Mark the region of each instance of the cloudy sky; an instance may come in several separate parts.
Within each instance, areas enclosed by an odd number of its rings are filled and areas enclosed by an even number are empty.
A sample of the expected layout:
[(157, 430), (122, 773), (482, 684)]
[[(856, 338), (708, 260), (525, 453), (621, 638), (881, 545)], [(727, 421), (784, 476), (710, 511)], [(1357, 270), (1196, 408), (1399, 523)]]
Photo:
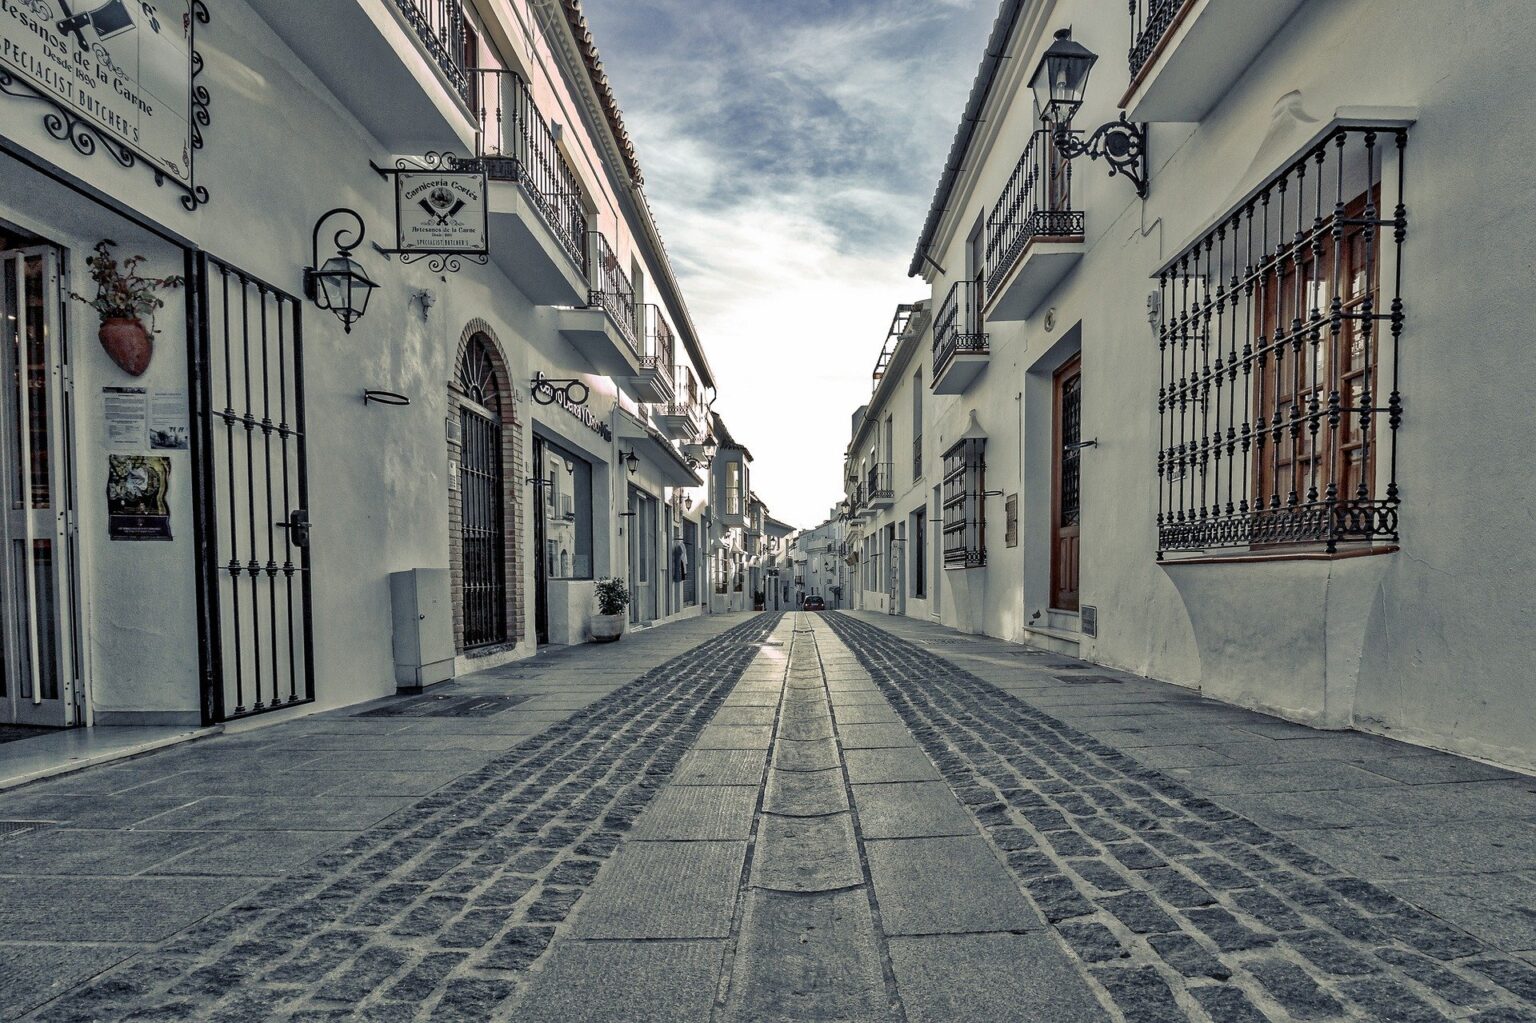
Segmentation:
[(992, 0), (586, 0), (583, 5), (645, 172), (648, 195), (720, 386), (715, 408), (754, 456), (752, 484), (775, 516), (801, 528), (816, 525), (840, 496), (841, 459), (853, 410), (869, 396), (873, 364), (896, 304), (925, 297), (924, 284), (904, 274), (998, 6)]

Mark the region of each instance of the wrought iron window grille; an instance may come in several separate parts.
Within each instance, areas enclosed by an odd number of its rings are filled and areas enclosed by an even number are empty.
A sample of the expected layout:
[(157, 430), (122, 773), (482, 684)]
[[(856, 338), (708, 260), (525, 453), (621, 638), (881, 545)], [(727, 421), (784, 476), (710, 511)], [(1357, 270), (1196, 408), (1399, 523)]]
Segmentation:
[(988, 291), (996, 293), (1030, 242), (1037, 238), (1080, 239), (1085, 231), (1085, 213), (1072, 208), (1071, 184), (1072, 180), (1071, 164), (1056, 148), (1052, 133), (1045, 128), (1032, 133), (1009, 180), (993, 207), (987, 223), (986, 274)]
[(988, 334), (982, 329), (980, 298), (982, 292), (981, 281), (962, 279), (954, 283), (946, 294), (934, 323), (933, 360), (933, 380), (940, 378), (952, 359), (959, 353), (985, 354), (989, 352)]
[(984, 493), (985, 467), (983, 438), (965, 438), (945, 451), (942, 487), (943, 539), (944, 564), (946, 568), (974, 568), (986, 565)]
[(1403, 414), (1398, 357), (1405, 316), (1400, 265), (1408, 218), (1403, 194), (1406, 126), (1341, 125), (1276, 174), (1168, 264), (1157, 276), (1162, 312), (1159, 336), (1158, 558), (1170, 552), (1319, 545), (1330, 554), (1347, 542), (1367, 545), (1398, 540), (1400, 493), (1395, 439)]

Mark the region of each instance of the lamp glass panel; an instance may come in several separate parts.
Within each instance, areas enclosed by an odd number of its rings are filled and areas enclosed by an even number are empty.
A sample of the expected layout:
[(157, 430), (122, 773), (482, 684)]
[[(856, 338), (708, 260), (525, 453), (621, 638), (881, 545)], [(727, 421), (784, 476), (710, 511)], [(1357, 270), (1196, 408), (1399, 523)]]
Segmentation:
[(324, 298), (324, 308), (341, 310), (348, 308), (351, 296), (351, 285), (349, 269), (350, 260), (340, 256), (329, 258), (316, 275)]

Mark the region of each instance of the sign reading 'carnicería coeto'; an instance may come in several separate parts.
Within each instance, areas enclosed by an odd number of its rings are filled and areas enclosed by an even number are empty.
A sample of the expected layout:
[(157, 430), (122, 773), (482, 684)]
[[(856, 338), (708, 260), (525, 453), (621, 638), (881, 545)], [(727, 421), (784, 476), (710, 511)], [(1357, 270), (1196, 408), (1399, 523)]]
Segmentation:
[(395, 175), (398, 238), (398, 248), (402, 252), (485, 254), (488, 250), (486, 179), (483, 173), (430, 171), (400, 171)]
[(193, 0), (0, 0), (0, 73), (0, 89), (15, 95), (6, 78), (21, 82), (67, 115), (63, 128), (80, 149), (79, 132), (88, 130), (102, 138), (122, 163), (132, 163), (134, 155), (188, 190), (192, 187), (196, 128), (193, 123), (192, 69)]

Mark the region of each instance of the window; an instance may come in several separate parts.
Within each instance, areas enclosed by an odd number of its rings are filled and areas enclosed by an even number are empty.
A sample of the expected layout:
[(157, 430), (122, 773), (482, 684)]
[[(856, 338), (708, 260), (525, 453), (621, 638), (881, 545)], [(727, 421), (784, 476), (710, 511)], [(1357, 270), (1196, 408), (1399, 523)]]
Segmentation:
[(1018, 495), (1013, 493), (1006, 498), (1005, 507), (1005, 546), (1009, 548), (1016, 548), (1019, 542)]
[(910, 545), (911, 551), (912, 596), (919, 599), (926, 598), (926, 564), (928, 555), (927, 532), (927, 515), (926, 508), (920, 508), (912, 515), (911, 540)]
[(730, 461), (725, 464), (725, 488), (724, 492), (725, 514), (730, 515), (742, 515), (742, 467), (739, 461)]
[(922, 452), (923, 431), (922, 378), (922, 371), (920, 367), (915, 373), (913, 379), (912, 412), (913, 451), (912, 474), (914, 482), (923, 476)]
[(1404, 317), (1394, 269), (1407, 231), (1402, 193), (1406, 129), (1342, 126), (1266, 183), (1158, 275), (1164, 320), (1160, 332), (1159, 552), (1320, 544), (1331, 553), (1341, 544), (1397, 540), (1399, 495), (1395, 475), (1395, 435), (1402, 416), (1400, 392), (1379, 393), (1383, 381), (1392, 380)]
[(984, 480), (984, 438), (966, 438), (947, 450), (944, 457), (943, 510), (944, 559), (946, 568), (969, 568), (983, 566), (986, 562), (983, 500)]
[(592, 468), (589, 462), (571, 452), (541, 438), (538, 444), (539, 470), (544, 483), (544, 513), (543, 526), (546, 545), (546, 577), (550, 579), (589, 579), (593, 577), (592, 552)]

